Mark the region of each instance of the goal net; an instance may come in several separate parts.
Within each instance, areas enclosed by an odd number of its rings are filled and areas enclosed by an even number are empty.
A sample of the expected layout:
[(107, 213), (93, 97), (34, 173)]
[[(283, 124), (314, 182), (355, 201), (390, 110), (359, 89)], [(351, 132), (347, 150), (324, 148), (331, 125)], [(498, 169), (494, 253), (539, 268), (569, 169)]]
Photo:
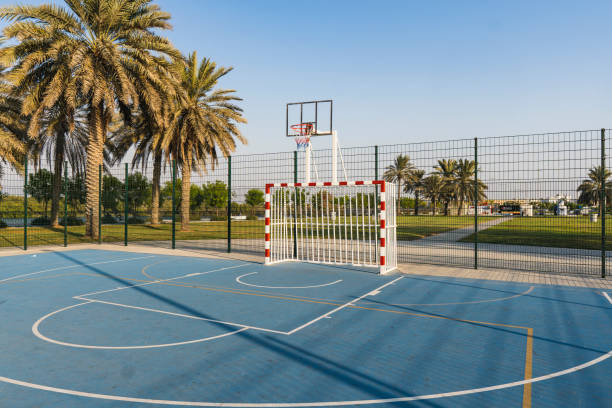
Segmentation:
[(285, 183), (267, 184), (265, 191), (265, 264), (270, 264), (288, 261), (298, 261), (329, 264), (345, 264), (370, 268), (380, 273), (386, 273), (397, 267), (396, 246), (396, 226), (395, 189), (393, 184), (382, 180), (369, 181), (301, 183)]

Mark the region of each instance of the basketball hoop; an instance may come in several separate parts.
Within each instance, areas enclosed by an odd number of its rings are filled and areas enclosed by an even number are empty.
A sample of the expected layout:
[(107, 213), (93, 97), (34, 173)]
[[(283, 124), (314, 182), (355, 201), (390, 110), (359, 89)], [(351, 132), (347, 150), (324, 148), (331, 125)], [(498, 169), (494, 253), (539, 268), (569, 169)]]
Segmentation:
[(294, 138), (298, 150), (303, 149), (305, 150), (310, 144), (310, 137), (313, 132), (313, 127), (314, 129), (313, 123), (309, 122), (302, 123), (289, 126), (297, 134)]

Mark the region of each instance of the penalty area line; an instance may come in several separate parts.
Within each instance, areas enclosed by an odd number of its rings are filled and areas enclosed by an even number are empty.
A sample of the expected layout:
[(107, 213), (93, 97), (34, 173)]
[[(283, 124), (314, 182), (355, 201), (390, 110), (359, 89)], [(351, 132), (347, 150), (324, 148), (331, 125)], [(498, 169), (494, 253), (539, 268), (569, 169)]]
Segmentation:
[(403, 275), (373, 290), (371, 290), (357, 298), (338, 307), (310, 321), (288, 332), (287, 334), (291, 335), (324, 318), (326, 318), (339, 311), (345, 308), (350, 306), (375, 292), (379, 293), (386, 287), (402, 279)]
[(603, 296), (607, 299), (610, 304), (612, 304), (612, 299), (606, 292), (602, 292)]

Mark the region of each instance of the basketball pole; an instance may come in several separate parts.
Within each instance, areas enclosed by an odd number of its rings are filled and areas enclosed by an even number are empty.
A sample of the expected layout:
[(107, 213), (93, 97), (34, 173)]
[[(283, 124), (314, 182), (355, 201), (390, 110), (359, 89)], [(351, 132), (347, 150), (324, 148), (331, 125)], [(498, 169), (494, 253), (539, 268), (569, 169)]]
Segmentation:
[(310, 183), (311, 179), (311, 157), (312, 147), (310, 143), (311, 142), (309, 142), (305, 150), (305, 181), (306, 183)]
[(337, 131), (332, 131), (331, 138), (332, 136), (332, 180), (333, 184), (338, 182), (337, 177), (337, 170), (338, 148), (338, 138)]

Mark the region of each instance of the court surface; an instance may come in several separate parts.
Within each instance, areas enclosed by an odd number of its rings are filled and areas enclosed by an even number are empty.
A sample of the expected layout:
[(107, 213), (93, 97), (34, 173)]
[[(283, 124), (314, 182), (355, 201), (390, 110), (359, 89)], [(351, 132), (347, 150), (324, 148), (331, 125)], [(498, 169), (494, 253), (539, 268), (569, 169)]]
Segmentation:
[(363, 405), (374, 406), (463, 407), (606, 407), (612, 399), (612, 294), (596, 289), (399, 274), (381, 276), (345, 268), (296, 263), (269, 266), (241, 261), (94, 250), (76, 250), (0, 257), (0, 407), (129, 407), (198, 406), (275, 407)]

